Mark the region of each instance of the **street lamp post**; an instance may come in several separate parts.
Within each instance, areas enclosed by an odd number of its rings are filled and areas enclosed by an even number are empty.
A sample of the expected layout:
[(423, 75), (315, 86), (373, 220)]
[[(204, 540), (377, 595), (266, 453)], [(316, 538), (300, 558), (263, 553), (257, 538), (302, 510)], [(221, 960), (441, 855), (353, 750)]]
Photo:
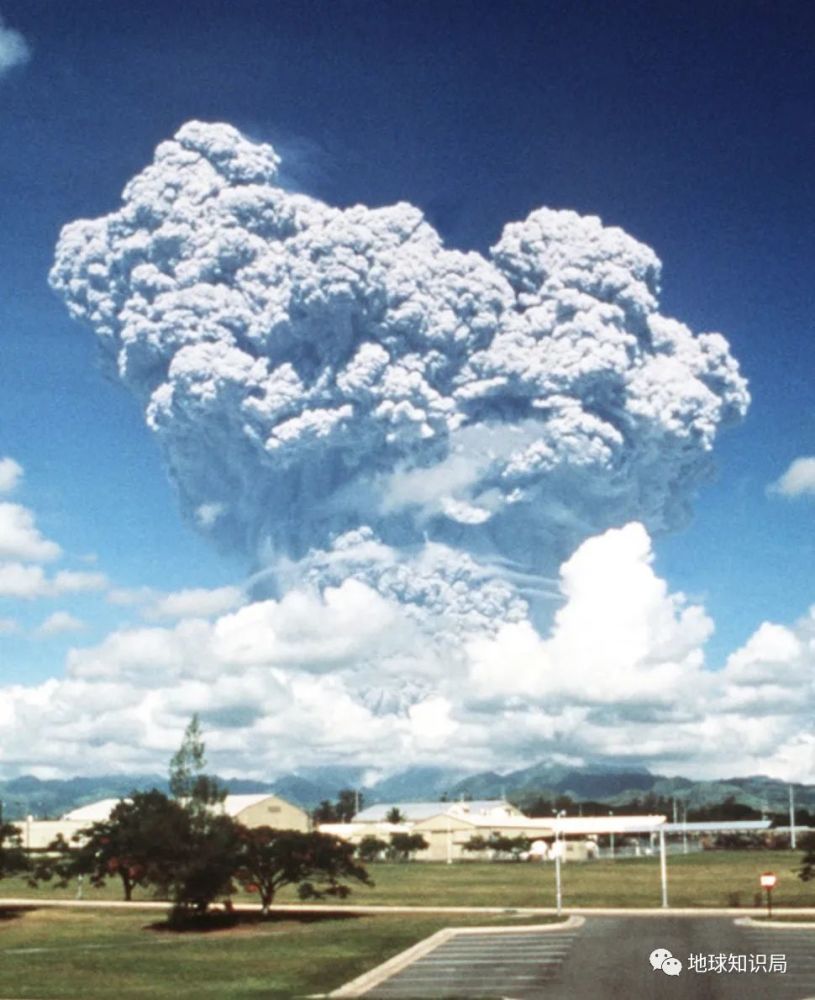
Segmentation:
[(562, 893), (561, 870), (561, 841), (559, 835), (559, 819), (566, 815), (565, 809), (555, 813), (555, 843), (554, 841), (555, 865), (556, 895), (556, 911), (558, 917), (562, 912)]
[(665, 835), (664, 830), (660, 827), (659, 832), (660, 862), (661, 900), (662, 908), (668, 908), (667, 866), (666, 861), (666, 852)]

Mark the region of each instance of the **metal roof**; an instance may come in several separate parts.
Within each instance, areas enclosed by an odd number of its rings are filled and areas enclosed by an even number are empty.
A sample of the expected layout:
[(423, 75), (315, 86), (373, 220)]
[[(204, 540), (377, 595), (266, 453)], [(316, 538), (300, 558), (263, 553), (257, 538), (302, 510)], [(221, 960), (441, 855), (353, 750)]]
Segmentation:
[(665, 828), (665, 815), (608, 815), (604, 816), (568, 817), (553, 818), (547, 822), (562, 835), (588, 835), (649, 833)]
[(731, 832), (758, 832), (766, 830), (771, 826), (771, 820), (763, 820), (751, 821), (729, 821), (674, 823), (665, 823), (662, 828), (665, 833), (681, 833), (685, 832), (702, 833)]
[(72, 820), (91, 823), (104, 821), (108, 819), (115, 806), (122, 800), (118, 798), (108, 798), (76, 808), (65, 814), (61, 819), (68, 820)]
[[(66, 813), (62, 818), (66, 820), (75, 820), (89, 823), (107, 820), (115, 807), (122, 799), (109, 798), (85, 805)], [(246, 809), (258, 804), (268, 799), (283, 801), (279, 797), (267, 792), (262, 793), (227, 795), (223, 801), (215, 805), (214, 809), (232, 817), (236, 817)]]
[(444, 814), (468, 818), (491, 815), (497, 818), (520, 816), (520, 811), (504, 800), (475, 800), (477, 801), (413, 802), (383, 803), (367, 807), (353, 817), (353, 822), (383, 822), (392, 809), (398, 809), (400, 813), (407, 821), (416, 822)]

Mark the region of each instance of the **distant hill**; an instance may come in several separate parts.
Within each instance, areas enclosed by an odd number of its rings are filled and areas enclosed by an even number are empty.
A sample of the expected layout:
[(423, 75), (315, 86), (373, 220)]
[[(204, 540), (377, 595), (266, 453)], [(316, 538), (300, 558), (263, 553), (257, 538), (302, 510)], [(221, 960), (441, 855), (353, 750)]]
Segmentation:
[[(335, 800), (341, 788), (355, 788), (367, 804), (413, 801), (507, 798), (523, 806), (538, 800), (567, 796), (575, 802), (595, 802), (615, 808), (648, 798), (665, 802), (675, 799), (689, 809), (706, 809), (727, 802), (757, 810), (784, 814), (788, 808), (788, 784), (765, 776), (736, 777), (717, 781), (693, 781), (686, 778), (654, 775), (644, 768), (610, 762), (580, 766), (564, 765), (543, 761), (522, 769), (503, 773), (491, 771), (470, 774), (462, 769), (420, 766), (365, 784), (371, 768), (335, 766), (305, 768), (269, 781), (235, 778), (222, 779), (231, 793), (271, 792), (310, 810), (324, 800)], [(58, 817), (71, 809), (99, 799), (123, 797), (135, 790), (167, 789), (167, 778), (157, 775), (110, 775), (45, 781), (28, 775), (0, 782), (0, 799), (5, 819)], [(815, 814), (815, 785), (794, 785), (796, 806)]]

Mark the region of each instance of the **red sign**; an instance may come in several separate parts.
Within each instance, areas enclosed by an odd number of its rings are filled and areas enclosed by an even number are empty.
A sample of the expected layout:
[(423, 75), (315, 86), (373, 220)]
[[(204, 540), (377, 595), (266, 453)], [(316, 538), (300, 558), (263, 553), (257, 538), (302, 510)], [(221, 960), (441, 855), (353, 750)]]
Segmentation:
[(771, 872), (766, 872), (761, 874), (760, 881), (761, 886), (766, 890), (772, 890), (775, 886), (777, 882), (777, 876)]

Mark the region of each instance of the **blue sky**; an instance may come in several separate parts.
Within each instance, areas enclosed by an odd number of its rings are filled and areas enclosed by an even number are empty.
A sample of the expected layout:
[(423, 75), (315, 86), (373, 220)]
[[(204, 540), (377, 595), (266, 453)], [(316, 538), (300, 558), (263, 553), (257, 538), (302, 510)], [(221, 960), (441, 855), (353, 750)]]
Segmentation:
[[(697, 331), (722, 331), (749, 382), (752, 401), (746, 420), (716, 438), (716, 478), (699, 486), (688, 526), (653, 539), (654, 569), (670, 589), (703, 606), (716, 628), (704, 644), (706, 665), (717, 670), (765, 621), (793, 628), (814, 602), (813, 491), (790, 498), (767, 492), (794, 460), (815, 453), (811, 376), (813, 187), (811, 181), (815, 84), (810, 45), (815, 16), (807, 3), (639, 4), (489, 3), (198, 3), (195, 8), (156, 2), (1, 2), (0, 17), (25, 40), (29, 54), (0, 73), (0, 453), (19, 462), (25, 474), (7, 500), (34, 512), (38, 529), (64, 550), (54, 568), (106, 574), (105, 586), (30, 600), (0, 598), (2, 682), (32, 686), (64, 675), (70, 648), (98, 649), (115, 631), (138, 627), (146, 606), (171, 592), (241, 586), (254, 565), (236, 553), (217, 549), (184, 518), (154, 440), (135, 400), (101, 370), (93, 334), (71, 318), (46, 280), (62, 225), (116, 211), (123, 185), (148, 164), (157, 145), (190, 119), (228, 122), (252, 140), (271, 143), (283, 158), (282, 184), (336, 206), (416, 204), (450, 247), (487, 252), (506, 224), (543, 205), (598, 216), (653, 248), (663, 262), (661, 310)], [(56, 610), (73, 615), (84, 627), (43, 635), (39, 626)], [(150, 588), (136, 603), (116, 603), (116, 591)], [(19, 754), (6, 754), (9, 769), (26, 770)], [(124, 752), (112, 765), (142, 762)]]

